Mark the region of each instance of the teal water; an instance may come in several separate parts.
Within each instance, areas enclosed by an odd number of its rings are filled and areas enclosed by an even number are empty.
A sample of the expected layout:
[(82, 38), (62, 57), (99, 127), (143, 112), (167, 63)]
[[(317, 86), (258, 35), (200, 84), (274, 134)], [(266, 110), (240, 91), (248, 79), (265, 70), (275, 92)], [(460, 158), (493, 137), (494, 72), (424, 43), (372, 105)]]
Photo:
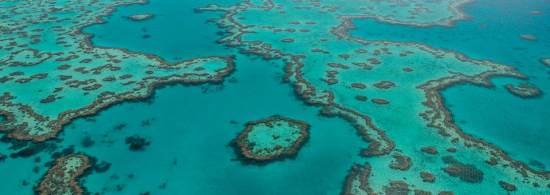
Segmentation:
[[(225, 31), (204, 21), (221, 16), (221, 12), (194, 12), (193, 8), (219, 2), (212, 0), (196, 2), (184, 2), (172, 0), (152, 1), (148, 4), (119, 7), (112, 16), (104, 17), (107, 23), (87, 27), (83, 31), (97, 35), (91, 40), (96, 46), (126, 48), (131, 51), (151, 53), (170, 61), (175, 61), (208, 55), (236, 55), (236, 70), (221, 85), (171, 85), (157, 90), (152, 98), (141, 101), (118, 104), (102, 111), (97, 115), (75, 120), (62, 131), (58, 138), (40, 144), (46, 151), (29, 157), (9, 158), (0, 162), (0, 172), (10, 177), (0, 177), (1, 194), (33, 194), (33, 188), (46, 172), (55, 152), (71, 149), (78, 153), (84, 153), (110, 165), (104, 173), (96, 171), (84, 176), (79, 182), (92, 194), (140, 194), (148, 192), (152, 194), (205, 194), (339, 194), (350, 167), (356, 163), (363, 164), (368, 160), (375, 167), (388, 166), (389, 156), (368, 159), (359, 157), (360, 148), (365, 148), (368, 144), (359, 138), (350, 123), (341, 119), (319, 116), (319, 107), (306, 106), (296, 98), (290, 83), (282, 83), (284, 62), (278, 61), (264, 61), (258, 57), (238, 54), (238, 50), (214, 43)], [(550, 57), (550, 41), (548, 15), (533, 16), (528, 13), (533, 10), (548, 10), (548, 4), (543, 1), (494, 1), (482, 0), (466, 7), (466, 11), (474, 16), (477, 20), (457, 23), (457, 28), (415, 28), (378, 23), (372, 20), (355, 20), (359, 29), (351, 33), (365, 39), (403, 41), (417, 41), (437, 47), (457, 50), (477, 59), (490, 59), (514, 66), (531, 78), (527, 81), (499, 78), (491, 79), (498, 87), (489, 89), (468, 85), (458, 85), (444, 91), (445, 102), (464, 131), (501, 147), (515, 158), (535, 165), (536, 170), (550, 166), (550, 154), (547, 150), (550, 132), (548, 120), (550, 100), (547, 94), (550, 88), (549, 69), (538, 60), (542, 57)], [(264, 166), (242, 165), (236, 158), (235, 151), (227, 145), (245, 128), (244, 124), (249, 121), (268, 118), (274, 114), (308, 122), (311, 126), (310, 139), (295, 158), (271, 163)], [(507, 93), (502, 84), (526, 82), (541, 88), (546, 94), (539, 99), (524, 100)], [(399, 131), (386, 133), (395, 140), (413, 146), (421, 146), (430, 132), (418, 132), (399, 137)], [(417, 158), (408, 178), (417, 178), (424, 161), (428, 167), (441, 160), (431, 156)], [(386, 130), (393, 125), (403, 123), (413, 126), (420, 122), (413, 118), (396, 121), (382, 117), (373, 120), (380, 123), (380, 128)], [(132, 136), (138, 136), (150, 142), (142, 151), (131, 151), (125, 139)], [(469, 184), (455, 183), (447, 174), (434, 172), (440, 181), (448, 181), (469, 194), (478, 189)], [(130, 14), (155, 13), (152, 19), (138, 22), (127, 19)], [(376, 185), (387, 185), (385, 178), (397, 179), (397, 174), (387, 173), (377, 175), (380, 180), (370, 181)], [(0, 144), (0, 154), (11, 154), (21, 149), (8, 149), (16, 144)], [(519, 34), (531, 34), (539, 37), (538, 43), (519, 39)], [(224, 1), (222, 5), (235, 4), (241, 0)], [(458, 152), (458, 157), (470, 154)]]
[[(148, 191), (154, 194), (176, 194), (181, 191), (191, 194), (245, 194), (260, 190), (265, 194), (276, 194), (280, 193), (299, 194), (306, 192), (314, 192), (318, 194), (338, 193), (341, 188), (342, 179), (353, 164), (361, 162), (357, 154), (364, 143), (355, 135), (355, 131), (345, 120), (318, 116), (318, 108), (305, 106), (295, 98), (289, 85), (281, 83), (280, 76), (282, 69), (268, 62), (238, 56), (238, 71), (231, 77), (237, 79), (236, 83), (227, 82), (220, 91), (217, 86), (208, 85), (185, 87), (180, 85), (158, 90), (152, 103), (128, 103), (113, 107), (92, 118), (95, 122), (79, 119), (72, 124), (76, 129), (66, 129), (63, 145), (75, 145), (76, 151), (81, 151), (113, 164), (107, 172), (99, 174), (94, 173), (86, 177), (84, 185), (91, 192), (106, 192), (106, 194), (136, 194)], [(277, 162), (261, 167), (253, 165), (244, 166), (238, 161), (232, 161), (236, 156), (232, 148), (227, 145), (245, 128), (244, 124), (249, 121), (267, 118), (276, 114), (282, 115), (311, 123), (310, 140), (305, 147), (301, 149), (296, 159)], [(151, 146), (146, 146), (144, 151), (130, 151), (124, 141), (125, 137), (137, 135), (151, 142)], [(97, 143), (88, 149), (82, 147), (81, 141), (88, 136)], [(126, 125), (121, 131), (114, 128), (121, 124)], [(116, 185), (121, 185), (123, 189), (118, 193)], [(158, 188), (164, 183), (168, 184), (165, 189)], [(149, 121), (149, 125), (143, 126), (144, 121)], [(262, 98), (258, 98), (255, 94), (263, 94)], [(113, 175), (119, 176), (114, 180)], [(131, 173), (134, 177), (128, 178)]]
[[(434, 47), (458, 51), (476, 59), (487, 59), (513, 66), (530, 78), (525, 81), (503, 78), (496, 78), (490, 79), (497, 87), (489, 89), (466, 84), (453, 86), (442, 92), (447, 108), (452, 112), (456, 122), (465, 132), (494, 144), (503, 149), (514, 158), (528, 163), (533, 160), (541, 163), (545, 166), (531, 166), (536, 169), (550, 168), (550, 152), (546, 149), (550, 147), (550, 120), (546, 120), (550, 114), (550, 68), (540, 62), (540, 58), (550, 56), (550, 23), (549, 14), (550, 6), (547, 1), (531, 0), (502, 0), (498, 1), (480, 0), (465, 7), (464, 11), (473, 16), (474, 20), (458, 22), (455, 28), (439, 27), (417, 28), (379, 23), (373, 20), (355, 20), (354, 23), (359, 29), (349, 32), (354, 36), (374, 40), (388, 40), (404, 42), (417, 41)], [(544, 92), (543, 96), (535, 99), (525, 100), (508, 93), (503, 85), (511, 83), (528, 83), (538, 87)], [(535, 42), (519, 39), (522, 34), (535, 35), (539, 40)], [(541, 11), (543, 15), (534, 15), (530, 12), (536, 10)]]
[[(210, 55), (225, 55), (236, 54), (236, 71), (220, 85), (205, 84), (194, 86), (175, 85), (156, 90), (154, 97), (143, 101), (118, 104), (102, 111), (97, 115), (75, 120), (65, 128), (58, 137), (59, 143), (55, 139), (44, 143), (58, 146), (27, 158), (9, 158), (1, 163), (0, 172), (11, 176), (0, 178), (0, 187), (8, 194), (32, 194), (33, 187), (47, 171), (46, 162), (53, 160), (51, 154), (71, 148), (77, 153), (84, 153), (111, 165), (106, 172), (93, 172), (80, 180), (82, 186), (92, 194), (138, 194), (148, 192), (152, 194), (242, 194), (302, 194), (306, 193), (323, 194), (340, 194), (344, 179), (353, 164), (366, 162), (357, 155), (368, 144), (360, 139), (349, 122), (339, 118), (328, 118), (319, 115), (320, 107), (305, 106), (294, 94), (291, 85), (282, 81), (284, 63), (277, 61), (266, 61), (238, 54), (236, 50), (214, 43), (219, 36), (216, 32), (225, 30), (203, 22), (220, 14), (193, 13), (191, 8), (208, 4), (208, 2), (186, 3), (171, 1), (153, 1), (149, 4), (120, 7), (112, 16), (104, 18), (109, 22), (85, 28), (85, 32), (97, 34), (91, 41), (97, 46), (127, 48), (133, 51), (152, 53), (170, 61), (203, 56), (206, 52)], [(273, 115), (279, 115), (307, 122), (311, 125), (309, 140), (295, 158), (262, 166), (250, 165), (242, 166), (229, 144), (245, 127), (245, 122), (267, 118)], [(131, 151), (125, 139), (131, 136), (140, 136), (151, 143), (141, 151)], [(128, 15), (146, 13), (151, 10), (162, 10), (163, 15), (158, 15), (149, 21), (134, 22), (124, 17)], [(8, 150), (9, 144), (1, 144), (0, 154), (14, 153), (19, 150)], [(137, 32), (144, 26), (151, 37), (144, 40)], [(126, 31), (115, 35), (113, 28)], [(172, 39), (179, 33), (182, 39)], [(34, 169), (36, 173), (26, 174)], [(39, 158), (39, 163), (33, 160)]]
[[(177, 61), (199, 57), (204, 57), (205, 53), (212, 56), (229, 54), (222, 44), (212, 44), (212, 41), (222, 36), (225, 30), (219, 28), (211, 23), (205, 22), (210, 19), (222, 17), (223, 12), (202, 12), (198, 13), (193, 10), (195, 8), (215, 3), (222, 5), (232, 5), (241, 2), (240, 0), (230, 0), (220, 3), (214, 0), (200, 1), (191, 1), (163, 0), (161, 1), (151, 1), (147, 4), (134, 4), (127, 6), (117, 7), (117, 11), (113, 12), (111, 16), (104, 17), (107, 23), (87, 27), (83, 31), (87, 33), (93, 33), (95, 36), (90, 40), (96, 45), (106, 47), (124, 48), (134, 51), (148, 53), (158, 55), (169, 61)], [(127, 17), (135, 14), (154, 14), (155, 16), (150, 19), (136, 22)]]

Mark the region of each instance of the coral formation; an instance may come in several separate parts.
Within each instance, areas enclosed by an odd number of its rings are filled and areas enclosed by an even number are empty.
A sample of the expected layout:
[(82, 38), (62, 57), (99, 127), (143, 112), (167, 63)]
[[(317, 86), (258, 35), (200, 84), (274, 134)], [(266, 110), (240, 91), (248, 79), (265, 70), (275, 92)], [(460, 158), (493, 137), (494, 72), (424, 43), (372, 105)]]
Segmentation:
[(308, 131), (309, 125), (305, 122), (286, 118), (279, 116), (274, 116), (267, 119), (256, 121), (248, 122), (247, 127), (234, 141), (239, 148), (242, 155), (246, 158), (261, 161), (265, 161), (292, 156), (296, 154), (308, 137)]
[(131, 19), (135, 21), (140, 21), (147, 20), (155, 16), (153, 15), (155, 14), (134, 14), (136, 15), (131, 15), (127, 17), (130, 19)]
[[(100, 47), (92, 45), (90, 39), (94, 35), (82, 33), (82, 29), (93, 24), (105, 22), (101, 17), (110, 15), (115, 6), (144, 3), (145, 0), (95, 1), (76, 0), (61, 4), (38, 1), (21, 1), (19, 5), (0, 9), (1, 23), (10, 25), (1, 27), (2, 39), (0, 46), (0, 69), (6, 73), (0, 79), (0, 88), (4, 89), (0, 97), (0, 111), (7, 116), (8, 120), (3, 122), (0, 131), (9, 131), (11, 137), (28, 140), (41, 141), (54, 137), (61, 128), (75, 118), (96, 113), (103, 108), (118, 102), (129, 100), (142, 99), (150, 95), (157, 84), (178, 82), (187, 83), (219, 82), (233, 70), (232, 56), (209, 56), (170, 63), (154, 55), (129, 51), (125, 49)], [(155, 75), (148, 75), (148, 71), (154, 71)], [(196, 72), (198, 67), (205, 68)]]
[(470, 183), (478, 183), (482, 182), (483, 178), (483, 172), (476, 168), (476, 166), (468, 164), (464, 164), (455, 159), (451, 156), (442, 157), (445, 164), (449, 164), (452, 165), (444, 168), (443, 169), (444, 171), (451, 176), (456, 177), (458, 177), (463, 181)]
[(87, 157), (83, 155), (76, 155), (72, 154), (67, 156), (59, 158), (55, 161), (55, 165), (52, 167), (50, 169), (36, 188), (36, 193), (45, 195), (58, 194), (83, 194), (83, 190), (81, 188), (78, 184), (76, 180), (79, 176), (83, 174), (84, 170), (91, 168)]
[(524, 98), (532, 98), (537, 97), (541, 95), (541, 91), (539, 88), (526, 84), (521, 84), (517, 86), (517, 87), (511, 84), (509, 84), (505, 85), (505, 87), (509, 92), (519, 97)]

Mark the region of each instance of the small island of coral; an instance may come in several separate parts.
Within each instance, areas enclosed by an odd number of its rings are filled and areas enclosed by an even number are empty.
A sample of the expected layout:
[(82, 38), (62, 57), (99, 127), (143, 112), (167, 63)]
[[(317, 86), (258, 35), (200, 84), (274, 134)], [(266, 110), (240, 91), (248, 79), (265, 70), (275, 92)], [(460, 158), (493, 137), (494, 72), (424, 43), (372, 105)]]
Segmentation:
[(147, 20), (155, 16), (153, 15), (155, 14), (134, 14), (136, 15), (131, 15), (127, 17), (130, 19), (131, 19), (135, 21), (140, 21)]
[(519, 97), (524, 98), (532, 98), (537, 97), (541, 95), (541, 90), (536, 87), (525, 84), (521, 84), (517, 86), (517, 87), (511, 84), (509, 84), (505, 85), (505, 87), (509, 92)]
[(308, 137), (308, 131), (309, 125), (305, 122), (282, 117), (280, 116), (274, 116), (264, 120), (254, 121), (248, 123), (246, 128), (238, 137), (235, 141), (235, 146), (238, 147), (242, 155), (247, 159), (251, 160), (266, 161), (276, 159), (278, 158), (291, 157), (295, 155)]

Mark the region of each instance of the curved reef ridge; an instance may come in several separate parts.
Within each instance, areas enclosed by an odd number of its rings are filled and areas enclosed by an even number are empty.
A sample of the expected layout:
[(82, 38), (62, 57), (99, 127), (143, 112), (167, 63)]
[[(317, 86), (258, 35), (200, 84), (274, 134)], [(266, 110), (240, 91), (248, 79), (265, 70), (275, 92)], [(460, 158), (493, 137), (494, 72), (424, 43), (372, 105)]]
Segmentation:
[(87, 157), (83, 155), (76, 155), (72, 154), (64, 157), (59, 158), (55, 161), (55, 165), (49, 170), (40, 183), (36, 188), (37, 194), (49, 195), (54, 194), (65, 194), (78, 195), (83, 194), (83, 191), (77, 183), (76, 178), (83, 174), (84, 170), (85, 170), (91, 166)]
[(283, 158), (296, 155), (299, 149), (308, 137), (308, 131), (309, 125), (305, 122), (286, 118), (279, 116), (274, 116), (264, 120), (254, 121), (247, 123), (247, 127), (238, 137), (235, 141), (244, 157), (251, 159), (262, 161), (272, 160), (278, 158)]
[[(493, 189), (502, 190), (496, 178), (504, 178), (522, 184), (517, 189), (526, 192), (539, 193), (547, 189), (533, 187), (535, 183), (547, 183), (550, 176), (547, 171), (535, 171), (524, 163), (512, 159), (498, 147), (464, 133), (455, 125), (450, 112), (445, 108), (439, 91), (459, 83), (470, 83), (481, 86), (494, 87), (488, 79), (494, 76), (507, 76), (523, 79), (527, 78), (512, 67), (487, 60), (476, 60), (454, 51), (434, 48), (424, 44), (413, 42), (373, 41), (350, 36), (348, 31), (356, 28), (350, 20), (372, 18), (387, 23), (425, 27), (434, 25), (451, 26), (456, 21), (469, 18), (460, 9), (467, 1), (347, 1), (344, 5), (340, 1), (270, 0), (249, 0), (239, 4), (225, 7), (213, 4), (196, 11), (222, 11), (227, 13), (221, 18), (210, 20), (221, 27), (227, 28), (228, 35), (217, 41), (226, 45), (240, 48), (243, 53), (260, 55), (265, 59), (278, 59), (287, 62), (285, 80), (293, 84), (297, 95), (308, 103), (323, 106), (322, 114), (333, 116), (340, 116), (353, 123), (358, 133), (370, 145), (360, 153), (364, 157), (379, 156), (372, 160), (381, 162), (371, 163), (374, 181), (388, 181), (389, 187), (379, 182), (367, 184), (372, 192), (410, 190), (408, 186), (422, 186), (427, 189), (416, 189), (420, 192), (429, 191), (447, 193), (464, 189), (463, 185), (474, 191)], [(423, 182), (419, 167), (437, 176), (445, 175), (442, 169), (449, 166), (440, 161), (425, 161), (426, 155), (434, 156), (439, 154), (418, 154), (418, 148), (426, 145), (439, 146), (435, 150), (443, 151), (447, 148), (453, 148), (452, 152), (444, 152), (461, 163), (476, 165), (486, 176), (482, 186), (472, 186), (467, 182), (457, 186), (461, 179), (452, 178), (430, 183)], [(387, 164), (396, 152), (410, 157), (411, 169), (396, 172)], [(393, 82), (392, 90), (362, 87), (380, 81)], [(366, 97), (385, 100), (391, 105), (366, 104)], [(494, 157), (498, 163), (490, 165), (484, 161)], [(407, 177), (407, 184), (393, 179)], [(388, 15), (382, 13), (400, 13)]]
[(519, 84), (517, 87), (511, 84), (508, 84), (504, 86), (509, 92), (519, 97), (524, 98), (532, 98), (537, 97), (541, 95), (541, 90), (538, 88), (537, 87), (526, 84)]
[(124, 49), (96, 47), (88, 40), (94, 35), (81, 33), (81, 29), (92, 24), (105, 22), (100, 18), (108, 15), (115, 10), (112, 6), (117, 6), (147, 2), (143, 0), (110, 0), (88, 1), (81, 0), (59, 3), (53, 0), (37, 1), (20, 1), (8, 0), (13, 6), (0, 9), (0, 24), (0, 57), (0, 88), (4, 89), (0, 97), (0, 112), (7, 116), (7, 120), (0, 123), (0, 131), (10, 131), (10, 137), (28, 140), (41, 141), (54, 137), (63, 126), (76, 117), (95, 113), (102, 108), (121, 101), (145, 98), (151, 94), (156, 84), (173, 82), (190, 83), (219, 82), (233, 70), (232, 56), (212, 56), (171, 63), (153, 55), (129, 51)]

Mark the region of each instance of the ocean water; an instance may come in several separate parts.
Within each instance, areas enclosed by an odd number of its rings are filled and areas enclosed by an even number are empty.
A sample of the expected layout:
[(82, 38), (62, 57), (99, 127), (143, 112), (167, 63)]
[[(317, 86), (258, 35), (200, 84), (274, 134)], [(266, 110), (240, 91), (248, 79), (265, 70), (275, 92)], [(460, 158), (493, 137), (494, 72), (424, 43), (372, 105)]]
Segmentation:
[[(547, 149), (550, 145), (550, 120), (546, 120), (550, 114), (550, 99), (548, 95), (550, 88), (550, 68), (539, 60), (550, 56), (550, 21), (547, 14), (533, 16), (532, 11), (542, 11), (550, 9), (548, 2), (535, 0), (525, 1), (521, 0), (499, 1), (479, 0), (464, 7), (464, 11), (476, 19), (456, 23), (456, 28), (441, 27), (417, 28), (379, 23), (373, 20), (355, 20), (354, 23), (358, 29), (350, 32), (353, 36), (374, 40), (389, 40), (403, 42), (420, 42), (434, 47), (458, 51), (476, 59), (486, 59), (516, 67), (518, 71), (528, 76), (529, 80), (521, 80), (497, 77), (490, 80), (495, 84), (495, 88), (486, 88), (466, 84), (453, 86), (441, 92), (445, 100), (446, 106), (453, 114), (454, 119), (464, 132), (489, 142), (503, 149), (510, 155), (516, 159), (528, 163), (535, 160), (550, 168), (550, 153)], [(522, 99), (511, 94), (502, 86), (517, 83), (527, 83), (540, 88), (543, 92), (543, 96), (533, 99)], [(531, 41), (519, 39), (524, 34), (537, 36), (538, 41)], [(541, 170), (541, 166), (532, 167)]]
[[(215, 3), (222, 5), (231, 5), (240, 2), (240, 0), (233, 0), (225, 1), (221, 3), (213, 0), (203, 1), (191, 1), (164, 0), (160, 1), (151, 1), (146, 4), (135, 4), (117, 7), (117, 11), (113, 12), (111, 16), (103, 17), (107, 22), (103, 24), (90, 26), (84, 29), (83, 32), (95, 34), (91, 41), (96, 45), (106, 47), (124, 48), (130, 50), (158, 55), (166, 60), (174, 62), (187, 59), (208, 56), (224, 55), (231, 54), (226, 50), (222, 44), (213, 44), (225, 31), (206, 21), (210, 19), (221, 17), (222, 12), (206, 12), (196, 13), (194, 9), (200, 7)], [(154, 14), (153, 18), (142, 21), (133, 21), (127, 17), (135, 14)]]
[[(212, 85), (188, 86), (175, 85), (158, 90), (151, 104), (144, 102), (118, 105), (100, 113), (98, 117), (88, 117), (96, 121), (77, 120), (64, 131), (64, 145), (74, 145), (76, 151), (80, 151), (112, 164), (106, 173), (91, 174), (85, 178), (84, 186), (91, 192), (104, 192), (108, 194), (137, 194), (149, 191), (153, 194), (175, 194), (182, 192), (193, 194), (248, 194), (260, 190), (266, 194), (314, 192), (319, 193), (338, 193), (341, 187), (341, 182), (353, 164), (362, 162), (356, 154), (366, 145), (355, 134), (355, 130), (343, 119), (318, 116), (319, 108), (307, 106), (295, 98), (290, 85), (281, 83), (280, 75), (282, 71), (281, 67), (269, 62), (250, 59), (244, 56), (238, 56), (237, 64), (242, 66), (229, 78), (237, 79), (235, 83), (226, 83), (221, 86)], [(261, 166), (251, 165), (243, 166), (240, 161), (231, 160), (237, 157), (229, 144), (245, 127), (246, 122), (283, 114), (288, 117), (309, 122), (311, 126), (310, 140), (294, 160), (288, 160)], [(142, 151), (131, 151), (124, 138), (137, 135), (152, 143)], [(83, 148), (81, 143), (88, 136), (97, 143), (88, 148)], [(258, 98), (253, 94), (265, 94), (265, 98)], [(126, 125), (120, 130), (114, 129), (121, 124)], [(121, 191), (116, 190), (118, 185), (122, 187)], [(167, 188), (160, 188), (164, 183)]]
[[(548, 180), (542, 179), (541, 187), (530, 189), (534, 185), (517, 177), (517, 173), (484, 163), (488, 155), (450, 141), (425, 127), (427, 122), (417, 115), (427, 109), (416, 100), (425, 96), (421, 91), (407, 91), (375, 89), (369, 84), (366, 91), (343, 90), (335, 94), (338, 104), (370, 115), (374, 125), (382, 130), (397, 145), (390, 154), (374, 157), (363, 157), (358, 154), (371, 143), (363, 141), (350, 121), (321, 114), (322, 106), (308, 105), (297, 93), (293, 82), (284, 82), (286, 61), (280, 60), (266, 60), (258, 55), (240, 53), (241, 47), (229, 47), (216, 41), (230, 33), (207, 20), (222, 17), (223, 12), (195, 12), (195, 8), (215, 4), (230, 6), (243, 1), (239, 0), (216, 1), (149, 0), (147, 4), (120, 5), (110, 16), (101, 17), (107, 22), (86, 27), (83, 32), (95, 35), (90, 39), (92, 45), (109, 48), (120, 48), (154, 55), (171, 62), (200, 57), (234, 55), (235, 70), (220, 83), (158, 85), (151, 97), (142, 100), (121, 102), (103, 109), (96, 114), (71, 120), (55, 138), (42, 142), (20, 141), (4, 138), (0, 144), (0, 154), (9, 156), (0, 162), (0, 194), (33, 194), (36, 187), (57, 157), (73, 153), (84, 154), (98, 161), (77, 181), (87, 194), (340, 194), (352, 166), (370, 164), (372, 168), (368, 185), (383, 193), (390, 181), (405, 180), (411, 189), (431, 190), (434, 194), (444, 190), (452, 190), (457, 194), (507, 194), (496, 182), (503, 180), (520, 186), (516, 194), (544, 194)], [(489, 79), (496, 87), (488, 88), (467, 84), (454, 85), (442, 91), (445, 107), (451, 111), (455, 122), (464, 132), (501, 148), (514, 159), (523, 161), (535, 170), (548, 170), (550, 166), (550, 119), (550, 97), (550, 68), (539, 61), (550, 56), (550, 3), (544, 0), (478, 0), (462, 8), (475, 19), (456, 23), (454, 28), (436, 26), (423, 28), (390, 24), (369, 19), (352, 20), (357, 29), (350, 31), (350, 35), (368, 40), (388, 40), (400, 42), (417, 42), (440, 48), (461, 52), (474, 59), (486, 59), (516, 67), (528, 80), (498, 77)], [(244, 164), (230, 144), (245, 128), (247, 122), (269, 118), (276, 114), (310, 124), (309, 138), (294, 158), (259, 164)], [(407, 77), (408, 74), (432, 74), (445, 77), (446, 72), (423, 70), (424, 65), (411, 63), (415, 70), (411, 73), (389, 68), (382, 74), (369, 74), (366, 70), (351, 72), (341, 71), (337, 78), (347, 85), (355, 80), (373, 82), (382, 80), (391, 74), (399, 89), (415, 89), (412, 83), (423, 82), (424, 77)], [(353, 53), (352, 44), (333, 45), (334, 40), (320, 44), (307, 42), (310, 34), (300, 34), (294, 37), (303, 48), (280, 42), (287, 34), (270, 35), (261, 31), (245, 35), (243, 39), (260, 40), (286, 52), (299, 53), (312, 44), (316, 47), (329, 47), (332, 53)], [(442, 156), (450, 156), (485, 173), (484, 179), (476, 183), (463, 182), (441, 170), (448, 164), (442, 160)], [(533, 99), (523, 99), (509, 93), (503, 85), (525, 83), (541, 88), (543, 95)], [(316, 86), (326, 85), (316, 74), (323, 75), (328, 69), (316, 67), (317, 61), (337, 59), (311, 57), (305, 59), (304, 76)], [(258, 21), (296, 28), (270, 13), (252, 11), (243, 13), (242, 23)], [(413, 166), (407, 171), (390, 169), (389, 164), (396, 162), (393, 153), (411, 156)], [(309, 13), (303, 12), (301, 22), (316, 19), (326, 27), (336, 23), (331, 16)], [(132, 150), (127, 140), (132, 137), (143, 139), (148, 143), (142, 149)], [(421, 182), (419, 171), (430, 171), (436, 176), (436, 183)], [(153, 18), (143, 21), (133, 21), (127, 17), (135, 14), (154, 14)], [(419, 149), (423, 146), (433, 146), (439, 149), (439, 156), (429, 155)], [(399, 57), (382, 57), (383, 65), (399, 64)], [(390, 105), (380, 105), (369, 102), (374, 98), (391, 99)], [(433, 57), (416, 50), (418, 61), (431, 61)], [(459, 61), (453, 58), (444, 58), (442, 68), (450, 67)], [(36, 153), (29, 156), (15, 154), (25, 148), (34, 148)], [(535, 35), (539, 41), (520, 40), (522, 34)], [(359, 102), (354, 98), (358, 95), (368, 95), (368, 102)], [(328, 85), (330, 90), (351, 89), (337, 85)], [(404, 52), (405, 48), (389, 46), (394, 53)], [(26, 90), (31, 94), (45, 86), (35, 86)], [(314, 32), (328, 33), (328, 29), (310, 28)], [(481, 71), (476, 69), (455, 69), (466, 73)], [(18, 5), (14, 2), (0, 3), (0, 7)], [(280, 1), (288, 7), (300, 2)], [(453, 153), (444, 150), (455, 146), (459, 152)], [(262, 1), (252, 0), (251, 4), (261, 7)], [(430, 17), (421, 16), (418, 21), (431, 21)], [(445, 9), (429, 4), (438, 12)], [(537, 9), (544, 14), (530, 14)], [(7, 119), (0, 114), (0, 123)]]
[[(178, 1), (154, 1), (146, 5), (121, 6), (112, 16), (106, 17), (107, 23), (89, 26), (84, 32), (96, 34), (92, 41), (97, 46), (126, 48), (131, 51), (151, 53), (170, 61), (203, 56), (207, 53), (214, 55), (236, 55), (236, 70), (221, 84), (183, 85), (164, 86), (157, 90), (151, 98), (141, 101), (118, 104), (104, 110), (93, 116), (77, 119), (65, 127), (58, 138), (57, 148), (26, 158), (9, 158), (0, 164), (0, 172), (11, 177), (0, 178), (0, 186), (6, 194), (33, 194), (33, 187), (47, 171), (46, 162), (54, 160), (50, 155), (72, 147), (75, 153), (84, 153), (111, 165), (106, 172), (93, 172), (85, 176), (79, 183), (91, 194), (139, 194), (149, 192), (153, 194), (254, 194), (259, 191), (263, 194), (301, 194), (305, 193), (326, 194), (338, 194), (351, 166), (366, 162), (356, 154), (369, 145), (357, 136), (354, 127), (341, 118), (330, 118), (320, 115), (320, 107), (306, 106), (293, 92), (292, 85), (283, 82), (283, 63), (279, 61), (266, 61), (254, 56), (241, 55), (236, 50), (214, 42), (222, 36), (215, 33), (225, 30), (205, 21), (211, 18), (220, 17), (220, 13), (195, 13), (192, 8), (208, 5), (208, 2), (183, 3)], [(246, 122), (268, 118), (274, 115), (281, 115), (298, 120), (307, 121), (310, 125), (310, 138), (295, 158), (260, 166), (256, 165), (242, 165), (230, 144), (245, 127)], [(138, 136), (151, 142), (143, 151), (131, 151), (125, 141), (126, 137)], [(150, 9), (160, 12), (151, 20), (136, 22), (126, 18), (129, 14), (150, 13)], [(2, 144), (1, 155), (16, 152), (8, 149), (11, 144)], [(141, 38), (145, 28), (150, 38)], [(123, 30), (118, 34), (112, 32), (115, 27)], [(40, 158), (41, 162), (34, 162), (34, 158)], [(37, 173), (28, 173), (35, 168)]]

